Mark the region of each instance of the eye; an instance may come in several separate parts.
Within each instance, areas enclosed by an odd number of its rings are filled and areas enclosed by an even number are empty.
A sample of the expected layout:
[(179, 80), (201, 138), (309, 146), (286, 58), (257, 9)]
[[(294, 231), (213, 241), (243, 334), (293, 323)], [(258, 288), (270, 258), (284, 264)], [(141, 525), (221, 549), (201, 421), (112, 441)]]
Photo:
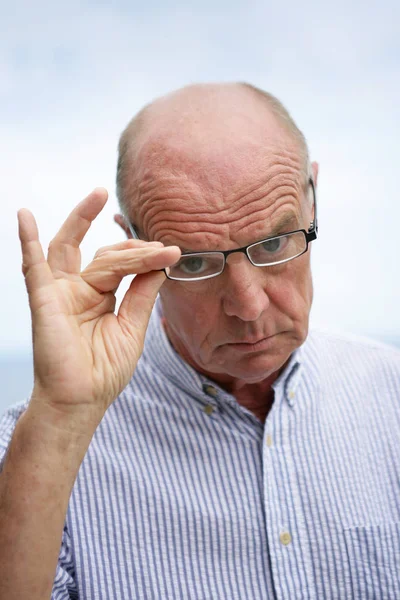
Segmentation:
[(275, 239), (268, 240), (262, 243), (262, 248), (265, 252), (270, 253), (275, 253), (282, 249), (284, 245), (285, 238), (273, 238)]
[(180, 270), (187, 274), (199, 274), (207, 269), (207, 260), (201, 257), (197, 256), (194, 256), (186, 258), (182, 258), (177, 265)]
[(282, 236), (265, 240), (250, 247), (249, 251), (251, 259), (255, 264), (264, 265), (284, 260), (290, 252), (289, 240), (290, 236)]
[(224, 265), (224, 253), (214, 252), (208, 253), (196, 253), (184, 255), (181, 258), (177, 263), (170, 268), (169, 274), (170, 278), (175, 278), (179, 280), (191, 280), (208, 278), (218, 275), (223, 271)]

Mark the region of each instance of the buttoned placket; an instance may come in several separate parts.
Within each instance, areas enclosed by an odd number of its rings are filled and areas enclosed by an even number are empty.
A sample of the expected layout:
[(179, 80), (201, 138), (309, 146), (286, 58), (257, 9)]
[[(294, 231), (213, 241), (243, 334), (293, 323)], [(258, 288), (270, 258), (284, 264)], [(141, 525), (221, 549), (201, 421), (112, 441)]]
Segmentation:
[(262, 435), (263, 426), (254, 414), (239, 404), (234, 397), (211, 382), (201, 375), (202, 379), (201, 387), (202, 395), (198, 398), (201, 403), (201, 409), (208, 417), (215, 418), (222, 414), (226, 425), (240, 431), (242, 435), (249, 435), (259, 441)]
[(210, 417), (217, 410), (218, 406), (217, 400), (218, 396), (218, 389), (214, 386), (208, 383), (202, 383), (202, 390), (206, 396), (205, 403), (202, 408), (205, 414)]
[[(290, 435), (295, 435), (296, 412), (296, 403), (301, 402), (298, 390), (301, 377), (301, 364), (295, 363), (285, 379), (274, 387), (275, 397), (274, 402), (265, 424), (263, 443), (263, 483), (266, 526), (273, 577), (277, 598), (282, 599), (290, 598), (294, 600), (303, 596), (299, 590), (299, 582), (302, 589), (309, 589), (309, 598), (313, 598), (312, 569), (311, 557), (306, 555), (304, 549), (305, 539), (299, 539), (305, 527), (295, 472), (295, 457), (291, 455)], [(302, 568), (306, 562), (307, 569)]]

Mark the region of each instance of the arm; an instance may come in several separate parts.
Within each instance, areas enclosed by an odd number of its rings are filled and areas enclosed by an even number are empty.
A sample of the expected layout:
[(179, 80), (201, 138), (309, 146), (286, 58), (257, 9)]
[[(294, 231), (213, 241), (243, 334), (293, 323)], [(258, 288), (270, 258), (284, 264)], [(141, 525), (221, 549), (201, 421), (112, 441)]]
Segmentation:
[(90, 441), (90, 435), (74, 437), (69, 430), (64, 432), (45, 421), (42, 416), (29, 407), (17, 423), (0, 478), (0, 599), (50, 598), (60, 547), (63, 528), (69, 499), (76, 476)]
[[(96, 429), (109, 406), (127, 384), (134, 370), (143, 348), (144, 337), (153, 304), (165, 276), (157, 270), (174, 263), (179, 257), (179, 249), (175, 247), (164, 248), (162, 244), (130, 240), (99, 250), (91, 264), (81, 273), (79, 246), (91, 224), (106, 202), (107, 196), (105, 190), (96, 190), (74, 209), (50, 245), (46, 260), (39, 241), (35, 220), (29, 211), (24, 210), (19, 212), (19, 226), (23, 260), (23, 270), (29, 297), (32, 320), (34, 365), (34, 390), (29, 406), (17, 423), (0, 476), (0, 600), (45, 600), (50, 598), (69, 498), (80, 466)], [(114, 314), (116, 290), (122, 278), (129, 274), (137, 274), (121, 304), (118, 314)]]

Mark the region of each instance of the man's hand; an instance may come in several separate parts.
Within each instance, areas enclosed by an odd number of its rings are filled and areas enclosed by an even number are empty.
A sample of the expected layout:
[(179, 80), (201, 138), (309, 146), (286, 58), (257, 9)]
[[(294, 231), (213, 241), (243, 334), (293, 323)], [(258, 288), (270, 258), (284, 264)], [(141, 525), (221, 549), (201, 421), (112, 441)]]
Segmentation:
[[(30, 406), (62, 428), (74, 430), (74, 434), (85, 433), (86, 427), (93, 433), (108, 407), (127, 384), (133, 373), (143, 348), (144, 337), (153, 305), (159, 289), (165, 279), (164, 273), (157, 271), (175, 263), (181, 255), (177, 246), (165, 247), (159, 242), (146, 242), (131, 239), (99, 250), (90, 264), (81, 272), (80, 245), (92, 222), (103, 208), (107, 199), (107, 191), (98, 187), (74, 209), (50, 244), (46, 261), (39, 239), (35, 219), (27, 209), (21, 209), (18, 214), (19, 228), (23, 259), (23, 271), (27, 287), (32, 318), (34, 365), (34, 389)], [(136, 274), (122, 302), (117, 315), (115, 315), (115, 293), (123, 277), (132, 274)]]
[[(91, 264), (82, 273), (79, 246), (93, 221), (102, 209), (107, 199), (107, 191), (98, 188), (75, 208), (51, 243), (46, 261), (39, 241), (35, 218), (26, 208), (19, 211), (19, 229), (23, 258), (23, 266), (32, 316), (34, 363), (34, 390), (28, 408), (17, 422), (0, 475), (0, 600), (50, 599), (69, 499), (78, 472), (94, 433), (108, 407), (129, 381), (142, 350), (145, 332), (154, 301), (166, 275), (156, 271), (174, 263), (181, 255), (178, 247), (164, 248), (162, 244), (130, 240), (99, 250)], [(116, 290), (123, 277), (129, 274), (136, 274), (121, 304), (118, 315), (114, 314)]]

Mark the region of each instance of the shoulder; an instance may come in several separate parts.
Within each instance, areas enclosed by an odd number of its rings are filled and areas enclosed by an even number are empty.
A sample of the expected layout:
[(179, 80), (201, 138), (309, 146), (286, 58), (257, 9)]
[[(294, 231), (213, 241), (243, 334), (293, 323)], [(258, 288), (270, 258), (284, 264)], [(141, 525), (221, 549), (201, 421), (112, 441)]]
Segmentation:
[(327, 350), (330, 352), (343, 352), (353, 354), (369, 354), (391, 356), (395, 359), (400, 359), (400, 349), (394, 346), (366, 337), (353, 334), (335, 333), (320, 329), (311, 329), (308, 336), (306, 343), (316, 348), (317, 347), (322, 350)]
[(311, 330), (303, 347), (306, 360), (309, 360), (319, 365), (319, 370), (327, 372), (333, 370), (342, 376), (348, 374), (352, 379), (369, 377), (379, 381), (391, 381), (400, 389), (400, 350), (393, 346), (374, 340), (359, 336), (348, 334), (334, 334), (319, 330)]

